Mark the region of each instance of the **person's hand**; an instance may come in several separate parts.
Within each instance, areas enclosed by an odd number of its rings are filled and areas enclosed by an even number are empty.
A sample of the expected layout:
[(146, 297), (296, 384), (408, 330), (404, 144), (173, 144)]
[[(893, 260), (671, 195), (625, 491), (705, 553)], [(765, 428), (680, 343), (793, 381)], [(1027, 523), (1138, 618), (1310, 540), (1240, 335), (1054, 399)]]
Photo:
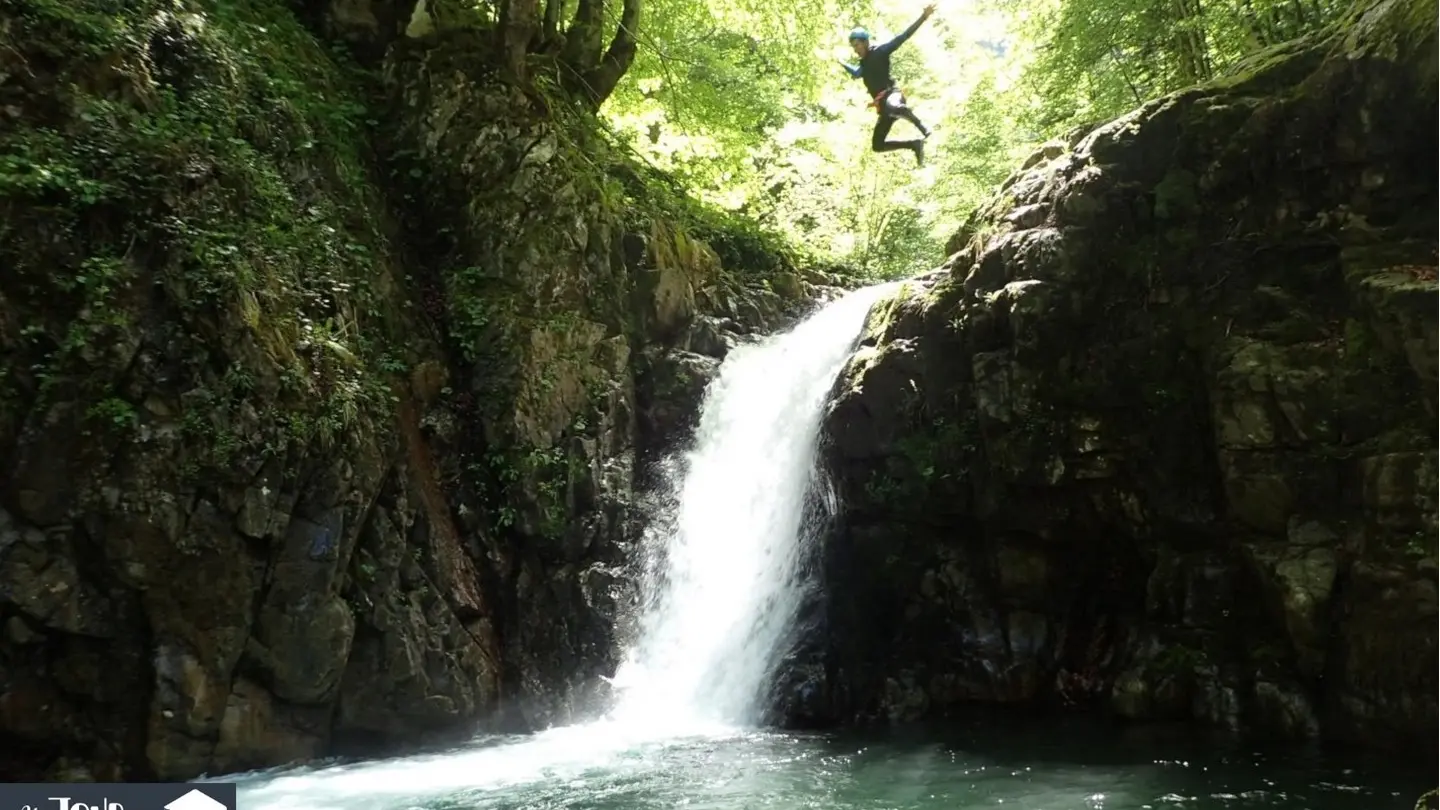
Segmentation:
[(936, 3), (930, 3), (923, 7), (922, 13), (923, 17), (927, 18), (931, 16), (934, 12), (936, 8)]

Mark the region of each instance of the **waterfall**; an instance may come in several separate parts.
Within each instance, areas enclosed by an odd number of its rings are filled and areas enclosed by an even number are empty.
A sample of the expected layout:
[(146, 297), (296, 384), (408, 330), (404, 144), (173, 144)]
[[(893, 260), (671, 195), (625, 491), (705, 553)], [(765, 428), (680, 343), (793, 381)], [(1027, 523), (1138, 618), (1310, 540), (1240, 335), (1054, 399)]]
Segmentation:
[(583, 794), (586, 777), (610, 768), (649, 768), (691, 739), (723, 740), (759, 723), (778, 658), (785, 653), (798, 611), (810, 586), (798, 568), (813, 534), (817, 485), (816, 444), (826, 400), (872, 305), (893, 284), (858, 290), (826, 305), (786, 333), (731, 351), (708, 389), (691, 449), (677, 457), (654, 520), (639, 631), (614, 679), (618, 698), (608, 715), (589, 723), (551, 729), (496, 745), (478, 741), (450, 751), (312, 769), (302, 768), (221, 777), (219, 781), (238, 781), (241, 806), (263, 810), (401, 810), (426, 807), (519, 807), (505, 796), (525, 785), (549, 785)]
[(731, 351), (707, 390), (690, 450), (670, 467), (663, 507), (651, 535), (643, 606), (637, 641), (627, 652), (613, 682), (620, 696), (609, 718), (622, 725), (660, 727), (743, 726), (756, 724), (764, 710), (763, 698), (810, 585), (798, 568), (817, 527), (806, 504), (822, 483), (816, 461), (816, 446), (825, 402), (873, 303), (894, 285), (879, 285), (852, 292), (827, 304), (787, 332)]

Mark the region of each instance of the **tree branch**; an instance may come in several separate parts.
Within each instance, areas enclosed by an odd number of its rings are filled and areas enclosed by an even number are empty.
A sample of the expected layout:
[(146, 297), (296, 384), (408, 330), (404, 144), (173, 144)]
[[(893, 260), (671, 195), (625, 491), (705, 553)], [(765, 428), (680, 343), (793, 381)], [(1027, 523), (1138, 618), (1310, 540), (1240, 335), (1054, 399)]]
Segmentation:
[(632, 64), (637, 52), (637, 33), (639, 28), (642, 0), (624, 0), (620, 22), (609, 47), (598, 65), (584, 76), (587, 94), (592, 105), (598, 108), (613, 92), (619, 81)]
[(599, 64), (602, 57), (604, 14), (605, 0), (580, 0), (567, 32), (563, 58), (576, 74), (583, 76)]
[(546, 0), (544, 10), (541, 34), (543, 44), (547, 46), (558, 37), (559, 20), (563, 10), (564, 0)]

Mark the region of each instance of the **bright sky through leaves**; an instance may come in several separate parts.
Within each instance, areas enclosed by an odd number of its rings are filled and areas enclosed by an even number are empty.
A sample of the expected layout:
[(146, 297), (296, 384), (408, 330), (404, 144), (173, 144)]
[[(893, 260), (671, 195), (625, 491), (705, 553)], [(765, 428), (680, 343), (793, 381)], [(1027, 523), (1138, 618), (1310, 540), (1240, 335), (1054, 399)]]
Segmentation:
[[(1324, 24), (1344, 5), (1340, 0), (1216, 0), (1203, 8), (1193, 0), (953, 0), (941, 3), (933, 16), (894, 56), (893, 73), (919, 117), (934, 130), (922, 170), (907, 151), (872, 154), (869, 144), (875, 117), (862, 84), (843, 72), (837, 60), (855, 58), (845, 39), (850, 28), (862, 24), (879, 41), (900, 32), (920, 14), (924, 2), (907, 0), (801, 0), (780, 4), (762, 0), (654, 0), (647, 8), (641, 55), (605, 109), (607, 117), (649, 161), (678, 175), (697, 196), (743, 212), (819, 253), (818, 258), (845, 262), (882, 277), (918, 273), (943, 260), (942, 244), (1035, 144), (1081, 124), (1102, 122), (1147, 100), (1228, 70), (1246, 55)], [(890, 137), (914, 137), (909, 123), (898, 122)]]

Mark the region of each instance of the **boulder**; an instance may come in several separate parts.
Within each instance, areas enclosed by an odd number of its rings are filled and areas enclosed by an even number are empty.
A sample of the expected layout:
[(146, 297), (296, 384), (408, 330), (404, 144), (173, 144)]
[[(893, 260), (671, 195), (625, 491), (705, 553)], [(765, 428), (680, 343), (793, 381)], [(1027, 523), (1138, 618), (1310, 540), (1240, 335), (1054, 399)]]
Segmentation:
[(1095, 706), (1132, 719), (1183, 719), (1287, 739), (1324, 737), (1392, 747), (1433, 746), (1436, 733), (1435, 526), (1436, 201), (1434, 132), (1407, 123), (1436, 111), (1435, 23), (1419, 2), (1380, 2), (1343, 24), (1216, 82), (1182, 91), (1037, 152), (961, 230), (940, 273), (904, 287), (872, 310), (865, 337), (837, 383), (825, 426), (827, 457), (844, 511), (825, 547), (825, 631), (807, 639), (807, 671), (828, 673), (795, 722), (879, 722), (943, 716), (975, 703)]

